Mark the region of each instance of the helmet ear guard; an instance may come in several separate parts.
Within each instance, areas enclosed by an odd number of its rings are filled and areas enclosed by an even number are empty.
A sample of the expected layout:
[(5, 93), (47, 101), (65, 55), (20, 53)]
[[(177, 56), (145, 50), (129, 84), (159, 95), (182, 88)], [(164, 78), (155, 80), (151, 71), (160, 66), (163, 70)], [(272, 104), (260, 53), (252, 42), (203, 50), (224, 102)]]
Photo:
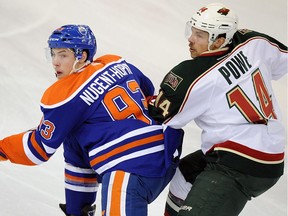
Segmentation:
[(191, 18), (186, 24), (185, 34), (186, 38), (190, 37), (192, 32), (191, 28), (194, 27), (201, 30), (208, 32), (209, 36), (209, 46), (220, 36), (225, 36), (225, 41), (221, 47), (225, 46), (230, 42), (238, 27), (238, 18), (235, 12), (228, 8), (224, 5), (220, 3), (212, 3), (198, 10)]
[(82, 25), (65, 25), (53, 31), (51, 35), (48, 40), (48, 44), (50, 49), (55, 48), (66, 48), (73, 49), (77, 60), (81, 59), (83, 51), (87, 51), (87, 58), (91, 63), (92, 61), (97, 49), (96, 39), (93, 33), (89, 27), (90, 26)]
[[(74, 52), (77, 60), (80, 60), (82, 57), (83, 51), (86, 51), (83, 49), (77, 48), (73, 50), (75, 51)], [(90, 56), (88, 54), (87, 52), (87, 56)]]

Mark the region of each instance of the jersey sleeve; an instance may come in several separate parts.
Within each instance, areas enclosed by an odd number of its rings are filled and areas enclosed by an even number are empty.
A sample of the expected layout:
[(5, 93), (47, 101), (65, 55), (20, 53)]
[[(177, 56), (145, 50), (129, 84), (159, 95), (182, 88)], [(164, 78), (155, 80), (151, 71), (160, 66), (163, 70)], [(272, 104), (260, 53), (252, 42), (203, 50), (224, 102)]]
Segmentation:
[(58, 103), (49, 103), (45, 98), (50, 98), (55, 94), (60, 94), (62, 89), (70, 89), (63, 84), (58, 87), (54, 87), (45, 92), (41, 101), (41, 109), (43, 116), (40, 124), (36, 129), (7, 137), (0, 141), (0, 153), (2, 160), (8, 159), (13, 163), (28, 165), (38, 165), (48, 160), (55, 153), (57, 149), (63, 142), (68, 133), (79, 126), (91, 113), (91, 109), (87, 106), (83, 105), (79, 98), (73, 95), (65, 100), (63, 100)]
[[(259, 35), (264, 37), (266, 39), (270, 46), (266, 46), (271, 48), (269, 50), (269, 55), (264, 55), (262, 56), (266, 56), (266, 62), (271, 66), (272, 78), (273, 80), (277, 80), (284, 76), (284, 75), (288, 73), (287, 67), (288, 57), (288, 51), (287, 46), (286, 46), (274, 38), (268, 35), (264, 34), (258, 33)], [(273, 55), (273, 58), (269, 57)]]
[(77, 167), (67, 163), (65, 166), (65, 189), (66, 209), (66, 213), (76, 215), (81, 215), (81, 209), (86, 205), (91, 205), (95, 202), (97, 194), (98, 187), (98, 183), (96, 174), (91, 168), (87, 167), (88, 168)]
[(64, 132), (60, 135), (57, 133), (59, 131), (60, 133), (64, 131), (58, 129), (56, 133), (55, 129), (58, 124), (47, 119), (47, 115), (44, 114), (43, 119), (41, 123), (36, 129), (17, 134), (7, 137), (0, 141), (0, 151), (5, 158), (9, 160), (13, 163), (27, 165), (38, 165), (49, 160), (50, 157), (55, 153), (57, 149), (62, 143), (64, 139)]
[(288, 51), (287, 46), (285, 46), (279, 42), (275, 40), (274, 39), (275, 43), (271, 45), (273, 45), (273, 49), (272, 50), (269, 54), (273, 56), (277, 56), (277, 58), (273, 58), (273, 61), (271, 62), (272, 72), (272, 78), (273, 80), (277, 80), (279, 79), (288, 73), (287, 65), (288, 59)]
[(52, 108), (42, 108), (43, 118), (40, 124), (36, 129), (14, 135), (7, 137), (0, 141), (0, 154), (2, 159), (7, 159), (14, 163), (26, 165), (38, 165), (42, 163), (47, 161), (53, 155), (57, 149), (62, 143), (67, 135), (71, 130), (82, 122), (85, 117), (85, 109), (78, 108), (76, 104), (77, 103), (69, 102), (73, 104)]
[[(32, 145), (36, 143), (35, 138), (35, 130), (31, 131), (29, 131), (9, 136), (0, 141), (0, 160), (4, 161), (5, 160), (9, 160), (13, 163), (21, 164), (26, 165), (35, 165), (29, 157), (25, 143), (28, 144), (29, 142), (31, 146)], [(37, 148), (37, 149), (40, 155), (41, 153), (43, 158), (47, 154), (41, 149)]]
[(162, 82), (160, 86), (160, 89), (153, 105), (149, 104), (149, 114), (157, 121), (161, 123), (175, 115), (178, 112), (185, 95), (185, 88), (182, 82), (183, 78), (177, 75), (175, 72), (179, 71), (179, 68), (182, 68), (181, 64), (180, 64), (175, 67), (168, 73), (167, 73)]
[(208, 76), (209, 76), (209, 71), (204, 71), (200, 68), (201, 62), (199, 63), (196, 59), (182, 62), (171, 70), (164, 78), (161, 84), (159, 93), (155, 101), (154, 106), (149, 106), (149, 113), (155, 120), (165, 124), (174, 128), (181, 128), (206, 111), (210, 102), (214, 83), (208, 82), (203, 85), (202, 78)]
[[(244, 42), (248, 41), (252, 39), (258, 39), (266, 41), (266, 45), (261, 48), (265, 48), (270, 50), (263, 50), (263, 55), (261, 55), (261, 58), (264, 58), (266, 63), (271, 67), (271, 76), (273, 80), (277, 80), (281, 78), (283, 76), (288, 73), (287, 67), (288, 57), (288, 50), (287, 46), (280, 42), (276, 39), (266, 34), (265, 34), (247, 29), (242, 29), (238, 30), (233, 39), (233, 43), (231, 44), (232, 48), (234, 48), (240, 44)], [(270, 57), (273, 56), (273, 58)]]

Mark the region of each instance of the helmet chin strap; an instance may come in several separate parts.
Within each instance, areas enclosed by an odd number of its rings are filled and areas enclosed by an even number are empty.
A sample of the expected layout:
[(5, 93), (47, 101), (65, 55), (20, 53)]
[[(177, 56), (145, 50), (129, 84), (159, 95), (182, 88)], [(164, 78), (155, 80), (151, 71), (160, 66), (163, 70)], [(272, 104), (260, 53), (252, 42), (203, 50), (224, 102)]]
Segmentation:
[(69, 74), (75, 73), (76, 72), (90, 64), (90, 61), (89, 60), (85, 61), (85, 63), (81, 66), (78, 68), (76, 68), (76, 66), (79, 61), (80, 60), (76, 58), (76, 59), (73, 64), (73, 67), (70, 73)]
[[(209, 38), (208, 47), (208, 51), (212, 51), (211, 48), (212, 44), (217, 40), (217, 38), (213, 40), (210, 40)], [(216, 49), (221, 49), (227, 45), (226, 40), (225, 41), (219, 48)]]
[(214, 41), (209, 40), (208, 45), (208, 51), (212, 51), (211, 50), (210, 48)]

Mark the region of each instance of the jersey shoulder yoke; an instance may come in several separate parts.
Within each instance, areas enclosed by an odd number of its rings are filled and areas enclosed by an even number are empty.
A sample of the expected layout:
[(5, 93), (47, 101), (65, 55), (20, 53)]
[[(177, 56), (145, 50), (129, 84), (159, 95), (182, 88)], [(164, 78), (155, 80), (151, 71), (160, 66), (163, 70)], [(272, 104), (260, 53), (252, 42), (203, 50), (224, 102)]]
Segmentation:
[(73, 73), (66, 77), (62, 78), (62, 79), (57, 81), (48, 88), (43, 95), (41, 100), (41, 104), (47, 106), (54, 106), (60, 103), (63, 103), (68, 100), (69, 101), (81, 88), (81, 86), (85, 84), (93, 74), (99, 70), (100, 70), (106, 66), (107, 64), (115, 62), (121, 59), (121, 57), (120, 56), (108, 54), (100, 57), (96, 59), (89, 65), (82, 70), (76, 73)]

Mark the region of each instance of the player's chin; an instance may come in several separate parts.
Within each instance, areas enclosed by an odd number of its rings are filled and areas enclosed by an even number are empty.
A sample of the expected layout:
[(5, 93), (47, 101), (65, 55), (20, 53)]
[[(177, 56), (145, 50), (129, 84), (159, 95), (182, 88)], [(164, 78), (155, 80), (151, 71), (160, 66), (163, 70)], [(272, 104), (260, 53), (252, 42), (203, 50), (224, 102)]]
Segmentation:
[(63, 78), (63, 74), (58, 72), (56, 73), (55, 74), (55, 75), (57, 79), (58, 80), (62, 78)]
[(192, 52), (190, 49), (190, 54), (191, 58), (194, 58), (198, 56), (198, 53), (196, 51), (192, 50)]

